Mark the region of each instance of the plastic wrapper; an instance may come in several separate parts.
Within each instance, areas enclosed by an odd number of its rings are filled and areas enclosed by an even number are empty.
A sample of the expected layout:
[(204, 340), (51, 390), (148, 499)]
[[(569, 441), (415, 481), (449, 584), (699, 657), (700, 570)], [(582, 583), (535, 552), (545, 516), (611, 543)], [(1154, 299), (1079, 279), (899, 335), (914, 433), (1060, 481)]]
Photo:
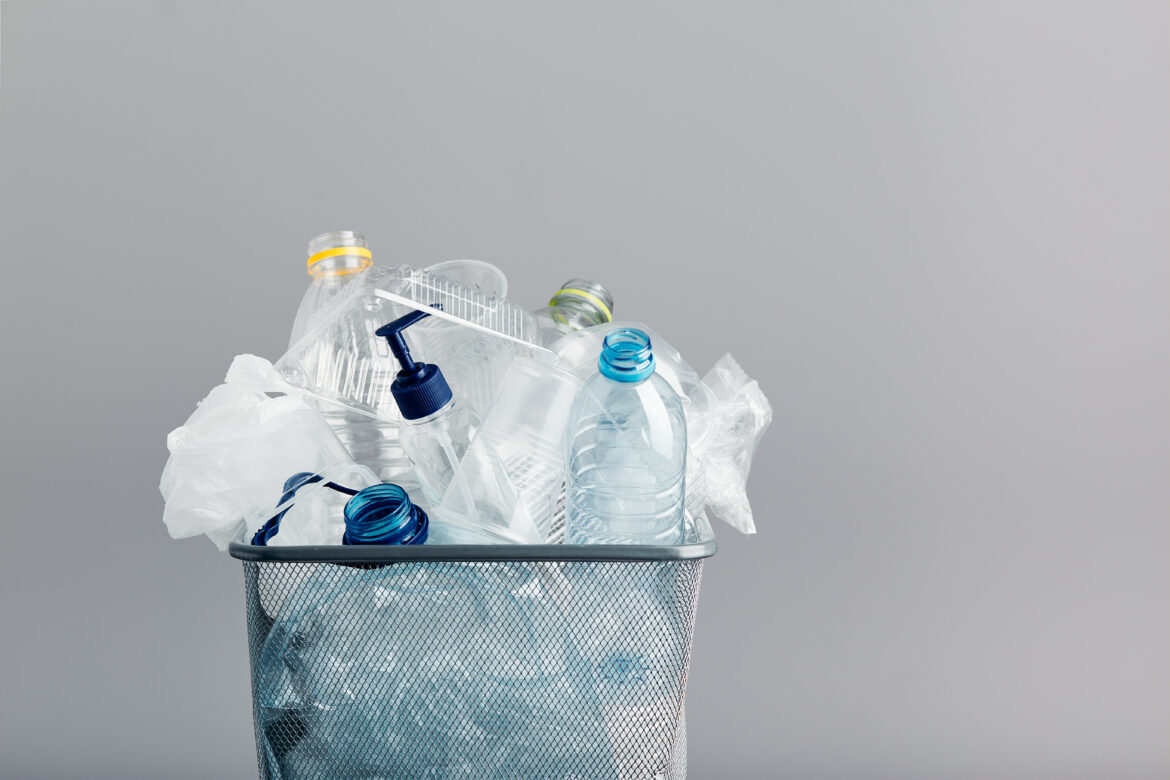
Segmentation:
[(705, 478), (706, 507), (712, 514), (745, 534), (756, 533), (755, 525), (746, 487), (753, 457), (759, 442), (772, 420), (772, 408), (757, 382), (749, 377), (730, 354), (725, 354), (703, 378), (719, 403), (710, 435), (699, 453)]
[(211, 391), (184, 425), (169, 433), (167, 442), (170, 455), (159, 484), (165, 503), (163, 518), (172, 537), (181, 538), (204, 534), (221, 549), (244, 536), (249, 519), (262, 515), (280, 499), (282, 485), (290, 476), (299, 472), (322, 473), (351, 463), (348, 454), (315, 408), (282, 381), (270, 362), (250, 354), (235, 357), (224, 383)]

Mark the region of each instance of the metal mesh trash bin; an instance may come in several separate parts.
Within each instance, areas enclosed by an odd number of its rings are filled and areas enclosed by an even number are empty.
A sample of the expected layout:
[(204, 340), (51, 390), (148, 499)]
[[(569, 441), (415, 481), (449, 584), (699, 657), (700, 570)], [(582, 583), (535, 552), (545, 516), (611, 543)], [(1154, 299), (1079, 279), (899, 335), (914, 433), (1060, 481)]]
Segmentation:
[(264, 547), (233, 543), (230, 554), (243, 561), (259, 776), (267, 780), (315, 778), (537, 778), (544, 780), (599, 778), (682, 778), (686, 776), (685, 690), (703, 560), (716, 552), (714, 541), (670, 547), (537, 545), (526, 546)]

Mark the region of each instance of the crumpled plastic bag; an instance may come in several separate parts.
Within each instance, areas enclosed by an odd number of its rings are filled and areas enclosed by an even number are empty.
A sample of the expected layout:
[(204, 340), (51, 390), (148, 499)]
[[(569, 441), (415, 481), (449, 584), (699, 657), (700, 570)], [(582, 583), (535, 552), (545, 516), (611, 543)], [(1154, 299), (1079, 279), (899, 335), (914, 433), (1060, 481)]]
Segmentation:
[(708, 437), (700, 451), (706, 490), (706, 507), (712, 514), (745, 534), (753, 534), (757, 531), (746, 491), (746, 484), (754, 454), (759, 442), (772, 420), (772, 408), (757, 382), (750, 378), (729, 352), (718, 361), (702, 380), (718, 400), (717, 412)]
[(250, 522), (259, 527), (279, 501), (284, 481), (297, 472), (323, 473), (351, 463), (350, 457), (317, 410), (280, 377), (269, 361), (251, 355), (235, 357), (223, 384), (213, 388), (184, 425), (169, 433), (167, 443), (170, 455), (160, 481), (160, 490), (166, 503), (162, 517), (173, 539), (204, 534), (223, 551), (231, 541), (243, 540)]

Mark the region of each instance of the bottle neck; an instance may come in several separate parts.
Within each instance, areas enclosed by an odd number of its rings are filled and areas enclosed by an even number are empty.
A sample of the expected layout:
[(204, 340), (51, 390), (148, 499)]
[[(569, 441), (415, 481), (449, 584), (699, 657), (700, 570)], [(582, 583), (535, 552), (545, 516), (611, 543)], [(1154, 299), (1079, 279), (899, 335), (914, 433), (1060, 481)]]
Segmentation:
[(570, 279), (552, 297), (549, 303), (549, 316), (553, 322), (568, 325), (572, 329), (602, 324), (612, 321), (613, 297), (600, 283), (582, 279)]
[(610, 332), (605, 338), (598, 363), (600, 374), (610, 380), (620, 383), (640, 383), (654, 374), (655, 364), (650, 338), (645, 332), (632, 328), (620, 328)]
[(453, 397), (442, 406), (430, 414), (425, 416), (413, 419), (404, 419), (405, 424), (413, 426), (422, 426), (442, 422), (457, 412), (459, 407), (458, 400)]
[(339, 255), (318, 260), (309, 266), (308, 273), (316, 282), (323, 282), (328, 281), (340, 284), (351, 281), (356, 278), (371, 265), (371, 259), (352, 255)]
[(357, 275), (372, 264), (372, 256), (363, 235), (350, 231), (336, 231), (315, 236), (309, 243), (307, 266), (309, 274), (318, 282)]
[(406, 492), (398, 485), (384, 483), (363, 489), (347, 502), (344, 512), (346, 531), (342, 543), (351, 545), (372, 544), (423, 544), (427, 537), (428, 518), (425, 513), (413, 504)]

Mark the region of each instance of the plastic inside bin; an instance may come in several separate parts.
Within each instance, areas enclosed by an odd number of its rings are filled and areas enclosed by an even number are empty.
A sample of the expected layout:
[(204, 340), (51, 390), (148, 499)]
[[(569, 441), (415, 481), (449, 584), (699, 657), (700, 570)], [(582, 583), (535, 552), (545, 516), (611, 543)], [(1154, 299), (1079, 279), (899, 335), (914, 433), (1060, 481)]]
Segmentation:
[(244, 564), (255, 725), (261, 779), (426, 777), (431, 778), (683, 778), (686, 772), (685, 690), (703, 562), (717, 550), (709, 533), (680, 546), (444, 545), (369, 547), (256, 547), (235, 542), (229, 551)]

